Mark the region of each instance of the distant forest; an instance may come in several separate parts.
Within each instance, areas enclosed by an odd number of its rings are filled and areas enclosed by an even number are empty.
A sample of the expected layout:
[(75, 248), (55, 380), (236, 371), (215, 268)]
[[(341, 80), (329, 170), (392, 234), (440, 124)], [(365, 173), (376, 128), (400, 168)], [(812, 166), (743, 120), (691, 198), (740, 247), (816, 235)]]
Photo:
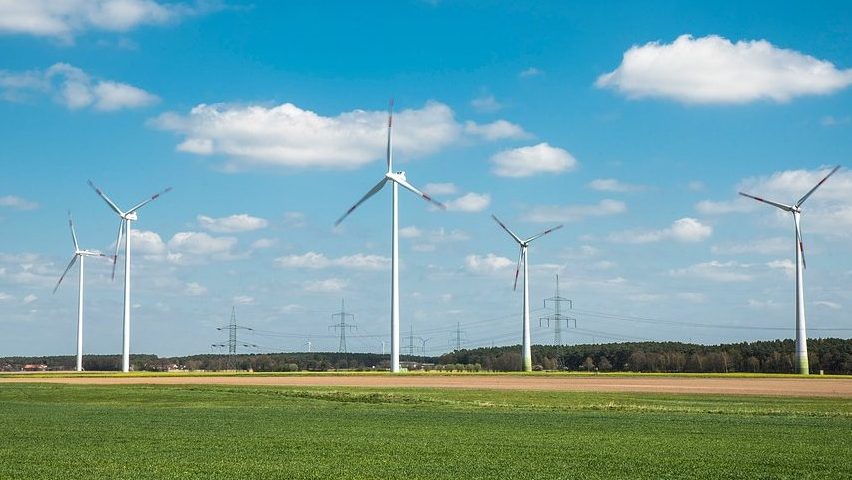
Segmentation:
[[(532, 347), (534, 370), (669, 372), (721, 373), (725, 372), (796, 373), (795, 345), (793, 340), (777, 340), (709, 346), (671, 342), (652, 342), (562, 346), (536, 345)], [(163, 357), (141, 354), (131, 356), (132, 369), (139, 371), (162, 371), (173, 369), (218, 371), (223, 370), (250, 370), (262, 372), (357, 370), (388, 369), (388, 355), (365, 353), (314, 353), (239, 354), (234, 356), (223, 354), (207, 354), (178, 357)], [(403, 365), (411, 369), (454, 371), (517, 371), (521, 367), (520, 347), (516, 345), (490, 348), (463, 349), (436, 357), (402, 356)], [(852, 339), (828, 339), (808, 339), (809, 358), (811, 373), (852, 374)], [(46, 356), (42, 357), (0, 357), (0, 370), (19, 371), (27, 366), (45, 365), (48, 370), (73, 370), (75, 363), (75, 356)], [(90, 371), (120, 371), (121, 360), (119, 355), (85, 355), (84, 369)]]

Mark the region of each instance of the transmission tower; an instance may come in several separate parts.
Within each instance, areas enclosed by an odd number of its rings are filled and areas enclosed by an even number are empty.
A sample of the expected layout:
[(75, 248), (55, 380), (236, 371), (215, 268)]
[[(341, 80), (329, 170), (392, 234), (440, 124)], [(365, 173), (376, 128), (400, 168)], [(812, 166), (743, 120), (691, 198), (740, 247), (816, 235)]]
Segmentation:
[(562, 328), (564, 322), (566, 330), (572, 322), (576, 329), (576, 317), (562, 314), (562, 304), (567, 302), (568, 310), (574, 309), (572, 300), (560, 296), (559, 289), (559, 278), (556, 274), (556, 291), (555, 296), (544, 300), (544, 305), (546, 309), (549, 301), (555, 312), (551, 315), (539, 318), (540, 326), (546, 325), (549, 329), (552, 323), (554, 330), (554, 344), (557, 348), (557, 362), (561, 364)]
[(410, 326), (410, 331), (408, 336), (403, 338), (408, 338), (408, 346), (407, 348), (409, 357), (413, 357), (414, 356), (415, 348), (414, 341), (419, 338), (414, 336), (413, 333), (413, 326), (414, 325)]
[(329, 329), (339, 330), (340, 337), (338, 353), (347, 353), (346, 335), (347, 327), (350, 332), (358, 327), (352, 323), (347, 323), (347, 318), (351, 318), (354, 323), (354, 314), (348, 313), (345, 312), (344, 300), (342, 298), (341, 303), (341, 311), (337, 313), (332, 314), (333, 321), (339, 317), (339, 322), (329, 326)]
[(466, 341), (465, 336), (465, 332), (461, 330), (460, 326), (460, 322), (457, 322), (457, 327), (454, 331), (455, 335), (450, 339), (449, 343), (455, 346), (455, 351), (461, 350), (462, 344)]
[(231, 370), (236, 370), (235, 358), (238, 346), (250, 348), (257, 348), (258, 346), (254, 344), (244, 343), (237, 342), (237, 330), (243, 330), (252, 331), (253, 329), (248, 327), (237, 325), (236, 320), (235, 307), (232, 306), (232, 310), (229, 325), (216, 328), (219, 331), (228, 330), (229, 336), (227, 344), (223, 343), (216, 344), (212, 344), (212, 347), (219, 348), (228, 348), (229, 364)]

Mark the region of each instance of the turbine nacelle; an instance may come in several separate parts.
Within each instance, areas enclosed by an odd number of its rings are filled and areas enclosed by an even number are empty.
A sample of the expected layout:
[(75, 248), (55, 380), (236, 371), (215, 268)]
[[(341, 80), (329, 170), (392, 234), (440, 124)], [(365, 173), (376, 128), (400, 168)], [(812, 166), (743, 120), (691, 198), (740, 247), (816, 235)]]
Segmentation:
[(124, 220), (131, 221), (137, 221), (138, 219), (136, 212), (130, 212), (132, 213), (128, 213), (121, 216)]

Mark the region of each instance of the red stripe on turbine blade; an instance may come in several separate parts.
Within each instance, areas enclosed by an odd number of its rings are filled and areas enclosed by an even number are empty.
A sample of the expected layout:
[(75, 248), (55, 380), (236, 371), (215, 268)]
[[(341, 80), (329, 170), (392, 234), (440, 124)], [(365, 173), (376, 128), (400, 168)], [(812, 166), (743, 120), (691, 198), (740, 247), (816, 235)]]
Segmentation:
[(432, 198), (428, 195), (424, 193), (423, 195), (422, 193), (422, 197), (426, 199), (427, 200), (432, 201)]

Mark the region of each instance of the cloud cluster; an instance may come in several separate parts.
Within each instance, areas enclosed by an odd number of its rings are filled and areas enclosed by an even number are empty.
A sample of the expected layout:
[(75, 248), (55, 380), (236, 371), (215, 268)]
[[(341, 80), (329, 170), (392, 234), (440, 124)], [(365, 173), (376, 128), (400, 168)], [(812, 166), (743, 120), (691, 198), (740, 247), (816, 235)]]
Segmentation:
[(676, 277), (693, 277), (720, 282), (743, 282), (752, 280), (753, 276), (748, 271), (749, 265), (742, 264), (734, 261), (726, 262), (711, 261), (692, 265), (686, 268), (669, 270), (669, 274)]
[(577, 168), (578, 162), (569, 152), (563, 149), (551, 146), (545, 142), (536, 145), (501, 151), (491, 157), (491, 161), (494, 166), (492, 170), (495, 175), (507, 177), (529, 177), (535, 175), (547, 173), (556, 174), (573, 170)]
[(0, 70), (0, 98), (10, 101), (24, 101), (33, 95), (52, 95), (55, 101), (72, 110), (82, 109), (90, 107), (100, 111), (112, 111), (149, 106), (159, 101), (158, 97), (140, 88), (124, 83), (94, 78), (81, 69), (65, 63), (56, 63), (44, 71), (12, 72)]
[(465, 265), (469, 272), (480, 274), (485, 273), (492, 273), (505, 270), (515, 265), (515, 262), (505, 257), (499, 256), (489, 252), (488, 254), (483, 256), (473, 254), (465, 256)]
[(54, 38), (71, 43), (75, 35), (88, 30), (100, 30), (118, 32), (125, 32), (143, 25), (160, 25), (175, 21), (183, 16), (200, 12), (203, 8), (177, 3), (165, 3), (152, 0), (28, 0), (21, 1), (7, 0), (0, 2), (0, 34), (20, 34)]
[(215, 237), (203, 232), (177, 232), (166, 243), (156, 232), (132, 229), (130, 236), (133, 254), (140, 254), (147, 260), (158, 262), (166, 262), (177, 265), (191, 265), (202, 264), (212, 260), (231, 260), (245, 256), (246, 254), (239, 255), (233, 252), (239, 241), (234, 237)]
[(486, 193), (482, 194), (472, 192), (464, 195), (458, 198), (445, 202), (448, 211), (465, 212), (471, 213), (480, 212), (488, 208), (491, 202), (491, 195)]
[(16, 209), (21, 210), (31, 210), (35, 209), (39, 206), (37, 202), (32, 201), (19, 197), (11, 195), (8, 195), (0, 197), (0, 207), (7, 207)]
[(596, 204), (586, 205), (560, 205), (540, 206), (534, 207), (528, 212), (527, 217), (529, 221), (543, 223), (572, 222), (577, 221), (588, 217), (608, 216), (623, 213), (627, 211), (627, 207), (625, 203), (620, 201), (608, 199), (604, 199)]
[(627, 183), (614, 179), (608, 178), (610, 179), (595, 179), (588, 184), (589, 188), (598, 191), (616, 193), (623, 193), (638, 192), (643, 190), (646, 188), (641, 185), (636, 185)]
[(725, 38), (714, 35), (698, 38), (681, 34), (673, 43), (650, 42), (641, 46), (634, 46), (625, 52), (621, 63), (614, 71), (600, 76), (595, 83), (600, 88), (612, 88), (632, 98), (665, 98), (691, 104), (734, 104), (765, 100), (785, 102), (797, 96), (829, 94), (852, 85), (852, 69), (841, 70), (829, 62), (792, 50), (779, 48), (764, 40), (732, 42)]
[(629, 243), (634, 244), (651, 243), (669, 239), (685, 243), (693, 243), (702, 241), (710, 237), (713, 231), (712, 227), (704, 224), (693, 218), (686, 217), (674, 221), (671, 226), (658, 230), (636, 231), (627, 231), (614, 233), (609, 236), (610, 241), (618, 243)]
[(324, 254), (311, 251), (301, 255), (291, 255), (279, 257), (275, 259), (276, 264), (285, 268), (322, 269), (334, 267), (339, 267), (356, 270), (384, 270), (390, 268), (390, 258), (377, 255), (357, 254), (335, 258), (329, 258)]
[(200, 226), (209, 231), (219, 233), (235, 233), (252, 231), (265, 228), (269, 225), (266, 219), (251, 216), (247, 214), (237, 214), (225, 217), (217, 218), (212, 218), (208, 216), (200, 215), (197, 218)]
[[(149, 122), (153, 127), (180, 134), (183, 138), (177, 150), (199, 155), (226, 155), (229, 159), (226, 169), (238, 170), (250, 167), (288, 167), (292, 168), (353, 169), (385, 157), (387, 112), (355, 110), (332, 116), (324, 116), (289, 103), (273, 106), (220, 104), (195, 106), (186, 116), (170, 111)], [(490, 141), (517, 137), (524, 132), (520, 127), (502, 120), (484, 125), (469, 122), (462, 124), (457, 121), (451, 108), (444, 104), (432, 101), (417, 109), (402, 110), (394, 115), (394, 153), (401, 158), (431, 154), (468, 138), (482, 139)]]

